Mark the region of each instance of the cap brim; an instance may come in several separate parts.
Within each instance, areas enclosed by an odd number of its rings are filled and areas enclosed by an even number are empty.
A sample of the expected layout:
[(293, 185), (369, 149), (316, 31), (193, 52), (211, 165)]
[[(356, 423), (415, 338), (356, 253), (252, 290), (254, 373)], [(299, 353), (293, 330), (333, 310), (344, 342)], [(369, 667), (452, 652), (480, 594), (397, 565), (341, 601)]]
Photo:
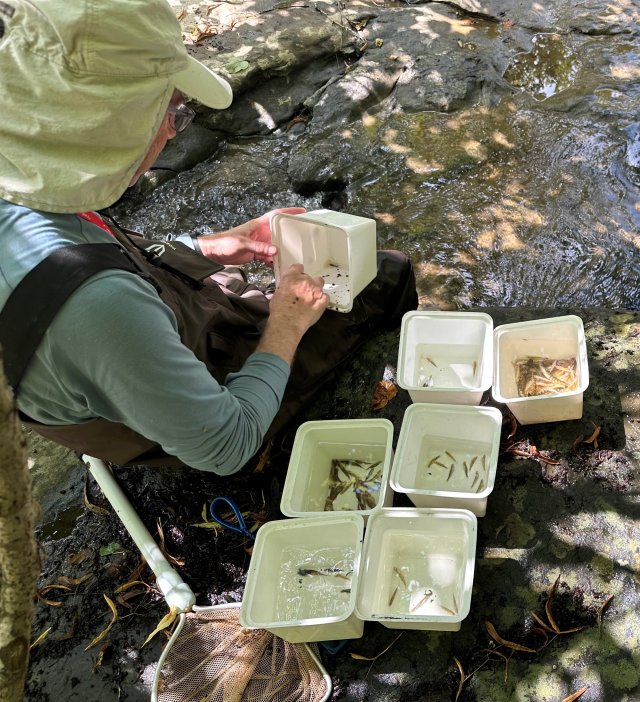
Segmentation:
[(233, 98), (232, 90), (228, 82), (192, 57), (188, 55), (188, 65), (186, 69), (172, 76), (175, 87), (186, 95), (197, 100), (206, 106), (217, 109), (225, 109), (231, 105)]

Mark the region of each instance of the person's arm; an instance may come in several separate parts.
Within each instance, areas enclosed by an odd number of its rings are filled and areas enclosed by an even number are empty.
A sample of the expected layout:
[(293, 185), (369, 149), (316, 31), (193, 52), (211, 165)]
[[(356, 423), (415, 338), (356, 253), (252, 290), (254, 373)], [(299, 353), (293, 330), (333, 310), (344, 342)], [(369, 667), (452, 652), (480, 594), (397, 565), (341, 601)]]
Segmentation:
[(52, 326), (56, 369), (66, 390), (76, 401), (84, 403), (91, 414), (125, 424), (193, 467), (222, 474), (230, 474), (240, 469), (258, 448), (279, 407), (289, 375), (289, 366), (298, 343), (304, 332), (320, 315), (327, 303), (318, 282), (296, 270), (285, 276), (276, 294), (272, 317), (258, 348), (238, 373), (231, 374), (221, 387), (203, 365), (180, 340), (174, 315), (148, 284), (134, 276), (116, 272), (93, 279), (71, 298)]

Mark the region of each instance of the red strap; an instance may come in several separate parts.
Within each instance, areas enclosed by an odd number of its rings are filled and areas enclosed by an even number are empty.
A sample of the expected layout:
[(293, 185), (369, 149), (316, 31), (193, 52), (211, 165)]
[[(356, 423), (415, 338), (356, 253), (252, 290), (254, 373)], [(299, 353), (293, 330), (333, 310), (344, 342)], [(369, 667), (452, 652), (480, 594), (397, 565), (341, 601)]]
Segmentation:
[(113, 236), (113, 232), (108, 226), (101, 218), (99, 215), (94, 212), (84, 212), (82, 213), (77, 213), (77, 217), (78, 216), (101, 228), (102, 229)]

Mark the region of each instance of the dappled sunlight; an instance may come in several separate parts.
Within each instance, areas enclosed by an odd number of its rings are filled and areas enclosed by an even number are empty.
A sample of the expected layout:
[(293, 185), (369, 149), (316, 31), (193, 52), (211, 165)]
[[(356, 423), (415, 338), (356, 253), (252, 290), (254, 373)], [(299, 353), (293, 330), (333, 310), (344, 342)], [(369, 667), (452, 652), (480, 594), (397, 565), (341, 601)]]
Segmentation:
[(627, 81), (640, 79), (640, 67), (636, 64), (627, 63), (629, 64), (621, 64), (611, 67), (611, 75), (614, 79)]
[(483, 248), (488, 250), (493, 248), (495, 244), (496, 238), (496, 234), (495, 230), (491, 229), (486, 229), (479, 232), (477, 236), (476, 242), (479, 247)]
[(396, 216), (390, 213), (384, 212), (374, 212), (374, 218), (384, 224), (389, 226), (394, 224), (396, 221)]
[(406, 166), (416, 173), (425, 175), (434, 173), (443, 170), (443, 164), (436, 162), (429, 162), (413, 157), (406, 158)]
[(252, 106), (256, 111), (258, 115), (257, 122), (264, 125), (267, 129), (272, 130), (277, 129), (277, 124), (273, 118), (269, 113), (266, 108), (261, 105), (262, 104), (255, 102), (251, 102)]
[(480, 161), (486, 160), (488, 156), (487, 149), (481, 143), (476, 140), (467, 140), (466, 142), (462, 142), (461, 146), (468, 155), (474, 159)]
[(506, 148), (511, 149), (515, 148), (515, 144), (511, 143), (505, 134), (500, 131), (495, 130), (492, 135), (494, 141), (501, 146)]
[(347, 140), (349, 140), (353, 138), (353, 131), (350, 129), (345, 129), (340, 132), (342, 137)]

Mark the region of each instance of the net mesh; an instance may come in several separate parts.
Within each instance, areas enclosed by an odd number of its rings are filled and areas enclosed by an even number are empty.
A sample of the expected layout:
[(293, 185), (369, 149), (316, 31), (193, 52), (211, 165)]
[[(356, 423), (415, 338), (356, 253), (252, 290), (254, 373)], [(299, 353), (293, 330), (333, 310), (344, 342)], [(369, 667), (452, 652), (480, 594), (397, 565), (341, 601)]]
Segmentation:
[(328, 684), (316, 662), (304, 644), (291, 644), (264, 630), (247, 630), (239, 624), (239, 607), (203, 609), (187, 614), (183, 629), (168, 653), (160, 672), (157, 697), (158, 702), (320, 702), (328, 692)]

